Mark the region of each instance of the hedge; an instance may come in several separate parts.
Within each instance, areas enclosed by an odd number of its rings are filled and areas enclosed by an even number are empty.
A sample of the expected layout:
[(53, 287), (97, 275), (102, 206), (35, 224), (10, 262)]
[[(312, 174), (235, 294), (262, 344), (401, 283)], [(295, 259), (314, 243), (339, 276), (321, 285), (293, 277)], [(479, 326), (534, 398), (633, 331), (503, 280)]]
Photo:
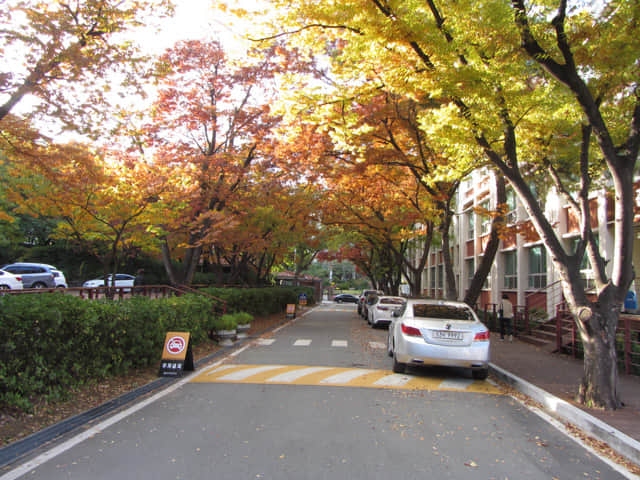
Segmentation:
[[(214, 299), (204, 295), (193, 294), (157, 299), (140, 296), (119, 300), (85, 300), (71, 295), (42, 293), (38, 294), (0, 296), (0, 407), (14, 407), (30, 411), (34, 396), (45, 396), (49, 401), (63, 398), (68, 389), (112, 375), (124, 375), (131, 369), (159, 365), (163, 342), (167, 331), (189, 331), (194, 345), (204, 342), (214, 327)], [(207, 289), (205, 292), (227, 300), (227, 312), (234, 313), (243, 311), (254, 315), (260, 315), (283, 312), (287, 303), (294, 303), (303, 289), (278, 287), (257, 289)]]

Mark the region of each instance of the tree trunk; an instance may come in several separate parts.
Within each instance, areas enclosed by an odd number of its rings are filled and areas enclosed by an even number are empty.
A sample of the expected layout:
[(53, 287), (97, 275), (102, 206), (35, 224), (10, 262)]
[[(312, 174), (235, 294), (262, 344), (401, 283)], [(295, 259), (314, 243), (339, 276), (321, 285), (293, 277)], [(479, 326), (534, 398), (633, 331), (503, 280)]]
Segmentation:
[(171, 253), (167, 240), (165, 239), (162, 245), (162, 258), (164, 267), (169, 279), (170, 284), (174, 286), (191, 284), (202, 252), (202, 246), (187, 248), (182, 264), (182, 268), (180, 269), (175, 266), (172, 260)]
[[(485, 249), (481, 262), (475, 272), (470, 285), (464, 297), (464, 302), (473, 307), (476, 305), (484, 284), (494, 262), (500, 243), (499, 230), (505, 219), (501, 213), (493, 219), (491, 227), (490, 237)], [(496, 183), (498, 211), (500, 212), (499, 208), (506, 203), (506, 190), (504, 177), (498, 174), (495, 177)]]
[[(579, 390), (577, 401), (589, 407), (604, 408), (609, 410), (619, 408), (621, 404), (618, 397), (617, 390), (618, 375), (616, 345), (616, 330), (619, 316), (616, 305), (609, 305), (605, 303), (596, 310), (583, 307), (576, 312), (576, 318), (583, 317), (585, 328), (580, 328), (580, 334), (584, 350), (584, 371)], [(587, 318), (590, 314), (592, 318)]]

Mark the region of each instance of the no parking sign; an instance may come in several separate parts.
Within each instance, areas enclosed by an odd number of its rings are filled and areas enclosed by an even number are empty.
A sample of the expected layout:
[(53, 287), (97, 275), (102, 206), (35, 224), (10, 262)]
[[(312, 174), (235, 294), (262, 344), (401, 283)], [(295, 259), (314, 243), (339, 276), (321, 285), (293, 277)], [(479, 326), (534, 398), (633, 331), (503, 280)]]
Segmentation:
[(181, 376), (184, 371), (194, 371), (194, 364), (190, 341), (190, 332), (168, 332), (166, 335), (162, 355), (160, 371), (160, 376)]

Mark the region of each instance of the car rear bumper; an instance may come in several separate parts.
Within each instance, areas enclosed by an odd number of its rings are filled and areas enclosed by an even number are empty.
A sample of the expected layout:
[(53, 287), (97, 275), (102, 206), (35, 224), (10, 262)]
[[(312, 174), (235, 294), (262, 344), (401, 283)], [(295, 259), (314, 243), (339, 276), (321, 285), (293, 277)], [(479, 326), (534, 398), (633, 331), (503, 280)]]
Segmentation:
[(422, 338), (414, 337), (408, 337), (403, 335), (401, 339), (397, 339), (397, 343), (395, 349), (395, 354), (398, 362), (416, 365), (433, 365), (450, 366), (482, 369), (487, 368), (490, 360), (490, 341), (478, 341), (466, 346), (458, 346), (436, 345), (426, 343)]

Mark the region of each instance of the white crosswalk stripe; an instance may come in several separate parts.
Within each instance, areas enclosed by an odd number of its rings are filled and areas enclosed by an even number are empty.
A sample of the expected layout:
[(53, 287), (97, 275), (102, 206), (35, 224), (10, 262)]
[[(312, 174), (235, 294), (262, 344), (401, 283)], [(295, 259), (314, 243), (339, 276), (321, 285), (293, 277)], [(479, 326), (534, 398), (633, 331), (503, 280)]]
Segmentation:
[(403, 386), (413, 378), (411, 376), (398, 374), (393, 374), (384, 377), (374, 382), (374, 385), (379, 386), (394, 386), (396, 387)]
[(369, 373), (375, 372), (375, 370), (363, 369), (358, 369), (356, 370), (348, 370), (324, 379), (319, 382), (322, 384), (341, 384), (348, 383), (356, 378), (360, 377)]
[(256, 340), (255, 343), (262, 346), (267, 346), (272, 345), (275, 341), (275, 339), (271, 338), (260, 338)]
[(348, 341), (344, 340), (333, 340), (331, 344), (332, 347), (347, 347), (348, 345)]
[(258, 367), (244, 369), (234, 372), (224, 376), (220, 377), (220, 380), (225, 381), (240, 381), (250, 377), (257, 374), (272, 370), (286, 368), (283, 366), (260, 366)]
[(440, 383), (440, 388), (447, 389), (464, 390), (470, 385), (474, 382), (474, 380), (461, 378), (452, 378), (444, 381)]
[(310, 339), (297, 339), (293, 344), (293, 346), (309, 346), (312, 342), (312, 340)]
[(385, 343), (372, 341), (368, 344), (371, 349), (384, 349), (386, 348), (386, 344)]
[(309, 375), (323, 371), (330, 370), (330, 367), (309, 367), (307, 368), (303, 368), (286, 372), (267, 379), (267, 382), (282, 383), (289, 383), (294, 382), (303, 377)]

